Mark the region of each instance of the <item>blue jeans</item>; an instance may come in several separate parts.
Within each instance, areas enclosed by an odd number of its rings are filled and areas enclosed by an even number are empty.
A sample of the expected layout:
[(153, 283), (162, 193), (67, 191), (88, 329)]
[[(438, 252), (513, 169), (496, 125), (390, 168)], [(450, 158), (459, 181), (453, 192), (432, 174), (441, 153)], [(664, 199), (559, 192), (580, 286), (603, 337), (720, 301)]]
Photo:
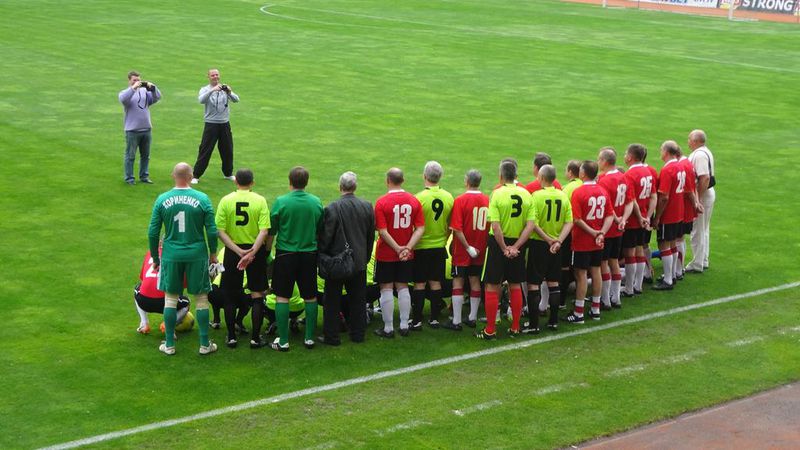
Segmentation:
[(140, 153), (140, 161), (139, 176), (140, 180), (149, 179), (149, 165), (151, 137), (151, 129), (141, 131), (125, 131), (126, 143), (126, 147), (123, 161), (124, 165), (125, 182), (135, 181), (133, 174), (133, 168), (135, 160), (137, 146)]

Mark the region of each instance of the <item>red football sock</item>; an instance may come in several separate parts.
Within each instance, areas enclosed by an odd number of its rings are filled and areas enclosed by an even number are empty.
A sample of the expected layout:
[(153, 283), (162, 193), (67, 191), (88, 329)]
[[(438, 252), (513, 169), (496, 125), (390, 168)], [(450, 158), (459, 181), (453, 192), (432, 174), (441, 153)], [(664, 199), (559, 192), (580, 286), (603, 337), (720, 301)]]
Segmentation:
[(510, 304), (512, 312), (512, 330), (516, 331), (520, 331), (520, 320), (522, 311), (523, 301), (522, 291), (520, 288), (510, 289)]
[(485, 293), (485, 299), (484, 304), (487, 320), (487, 324), (484, 331), (488, 334), (494, 334), (496, 326), (496, 318), (499, 302), (499, 293), (487, 290)]

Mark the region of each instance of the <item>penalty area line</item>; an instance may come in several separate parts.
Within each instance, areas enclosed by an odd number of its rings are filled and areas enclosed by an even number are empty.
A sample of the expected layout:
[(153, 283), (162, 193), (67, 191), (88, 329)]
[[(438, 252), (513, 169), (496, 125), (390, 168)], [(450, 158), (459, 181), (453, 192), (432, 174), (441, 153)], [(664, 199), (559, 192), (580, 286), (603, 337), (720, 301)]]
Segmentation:
[(397, 369), (389, 370), (296, 391), (207, 411), (183, 417), (150, 423), (140, 426), (71, 441), (43, 448), (47, 450), (68, 449), (108, 441), (128, 436), (171, 427), (182, 424), (284, 402), (290, 400), (402, 375), (442, 366), (542, 344), (652, 320), (693, 310), (700, 309), (775, 292), (800, 287), (800, 282), (795, 282), (724, 297), (700, 303), (673, 308), (601, 325), (500, 346), (483, 350), (435, 360)]

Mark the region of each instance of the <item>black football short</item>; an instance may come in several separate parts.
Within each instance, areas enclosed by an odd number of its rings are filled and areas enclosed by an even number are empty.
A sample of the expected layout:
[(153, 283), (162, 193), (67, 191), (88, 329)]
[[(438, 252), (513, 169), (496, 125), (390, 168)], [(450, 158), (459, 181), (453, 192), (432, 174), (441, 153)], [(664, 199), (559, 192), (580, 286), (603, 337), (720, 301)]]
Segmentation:
[(690, 235), (693, 229), (693, 222), (685, 222), (681, 225), (683, 225), (682, 234), (684, 235)]
[(619, 259), (621, 253), (623, 236), (618, 236), (611, 238), (606, 238), (604, 244), (602, 260)]
[(643, 229), (637, 228), (635, 229), (626, 229), (623, 234), (622, 239), (622, 249), (630, 249), (642, 245), (642, 241), (644, 237)]
[(659, 224), (657, 231), (657, 241), (661, 242), (664, 241), (673, 241), (679, 237), (683, 228), (683, 222), (676, 222), (678, 223), (666, 224)]
[(451, 270), (451, 274), (452, 278), (467, 278), (471, 276), (481, 277), (483, 270), (483, 265), (471, 265), (469, 266), (452, 266)]
[(570, 267), (572, 264), (572, 256), (571, 243), (572, 239), (571, 234), (565, 238), (561, 246), (561, 264), (562, 268)]
[[(223, 264), (225, 270), (221, 275), (220, 287), (230, 294), (235, 293), (242, 289), (243, 285), (243, 281), (245, 273), (247, 274), (247, 288), (252, 292), (263, 292), (268, 289), (267, 266), (267, 254), (266, 247), (262, 246), (256, 253), (254, 260), (246, 267), (245, 271), (241, 271), (237, 269), (237, 265), (241, 258), (233, 251), (227, 248), (225, 250)], [(243, 249), (248, 250), (252, 245), (238, 244)]]
[(317, 252), (290, 252), (277, 250), (274, 261), (273, 276), (273, 291), (278, 297), (287, 298), (291, 298), (294, 290), (294, 286), (296, 282), (301, 298), (307, 300), (317, 297)]
[[(483, 277), (484, 283), (495, 284), (500, 284), (504, 281), (511, 283), (520, 283), (524, 282), (526, 277), (525, 254), (525, 248), (521, 249), (519, 256), (511, 259), (506, 258), (493, 236), (489, 236), (487, 250), (487, 255), (486, 266)], [(505, 242), (507, 246), (513, 245), (517, 240), (506, 238)]]
[[(165, 297), (155, 298), (148, 297), (140, 294), (138, 290), (140, 284), (138, 284), (134, 289), (134, 298), (139, 308), (148, 313), (153, 313), (162, 314), (165, 306)], [(189, 307), (190, 303), (188, 298), (184, 296), (179, 296), (177, 307), (177, 311)]]
[(413, 279), (413, 261), (398, 261), (392, 262), (376, 261), (374, 277), (374, 282), (378, 284), (393, 283), (410, 283)]
[(599, 267), (601, 262), (603, 250), (597, 250), (593, 251), (573, 251), (572, 266), (576, 269), (582, 269), (587, 270), (593, 267)]
[(550, 253), (550, 246), (544, 241), (536, 239), (531, 239), (528, 243), (527, 275), (526, 279), (529, 284), (538, 285), (545, 281), (556, 282), (560, 281), (561, 271), (561, 256), (562, 248), (556, 254)]
[(421, 283), (429, 281), (435, 281), (442, 282), (445, 278), (445, 272), (447, 253), (444, 247), (437, 248), (414, 250), (413, 271), (413, 281), (416, 283)]

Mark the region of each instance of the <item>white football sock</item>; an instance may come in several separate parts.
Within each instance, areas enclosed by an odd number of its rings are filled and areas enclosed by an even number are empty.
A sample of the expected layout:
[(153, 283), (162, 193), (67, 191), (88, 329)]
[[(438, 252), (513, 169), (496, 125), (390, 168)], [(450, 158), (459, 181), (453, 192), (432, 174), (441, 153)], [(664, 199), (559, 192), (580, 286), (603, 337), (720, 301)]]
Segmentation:
[(481, 297), (472, 297), (471, 295), (470, 300), (470, 307), (469, 320), (472, 321), (476, 321), (477, 319), (478, 311), (480, 303)]
[(398, 300), (400, 320), (400, 329), (408, 329), (409, 325), (408, 324), (409, 319), (411, 310), (411, 298), (409, 289), (406, 288), (398, 290)]
[(140, 325), (148, 325), (149, 323), (147, 313), (139, 307), (139, 306), (135, 299), (134, 298), (134, 303), (137, 311), (140, 317)]
[(549, 287), (546, 282), (542, 282), (540, 286), (540, 302), (538, 306), (539, 311), (546, 311), (549, 306)]
[(380, 290), (380, 300), (381, 312), (384, 323), (384, 331), (388, 333), (393, 331), (393, 322), (394, 300), (392, 289)]
[(673, 267), (674, 255), (670, 255), (661, 257), (664, 268), (664, 282), (668, 284), (672, 284), (673, 280), (674, 269)]
[(460, 324), (462, 316), (462, 308), (464, 301), (464, 295), (454, 295), (451, 297), (452, 299), (453, 316), (452, 323), (455, 324)]
[(646, 262), (638, 262), (635, 264), (634, 289), (642, 292), (643, 281), (646, 269)]
[(626, 265), (626, 269), (624, 273), (625, 285), (625, 292), (628, 294), (634, 294), (634, 288), (635, 284), (634, 280), (636, 273), (635, 269), (636, 265), (635, 263), (630, 263), (632, 264)]
[(610, 290), (609, 294), (611, 302), (614, 304), (620, 304), (620, 296), (621, 280), (614, 280), (612, 279), (610, 283)]
[(610, 290), (611, 280), (603, 280), (601, 287), (601, 301), (604, 305), (609, 306), (611, 305), (610, 298)]

